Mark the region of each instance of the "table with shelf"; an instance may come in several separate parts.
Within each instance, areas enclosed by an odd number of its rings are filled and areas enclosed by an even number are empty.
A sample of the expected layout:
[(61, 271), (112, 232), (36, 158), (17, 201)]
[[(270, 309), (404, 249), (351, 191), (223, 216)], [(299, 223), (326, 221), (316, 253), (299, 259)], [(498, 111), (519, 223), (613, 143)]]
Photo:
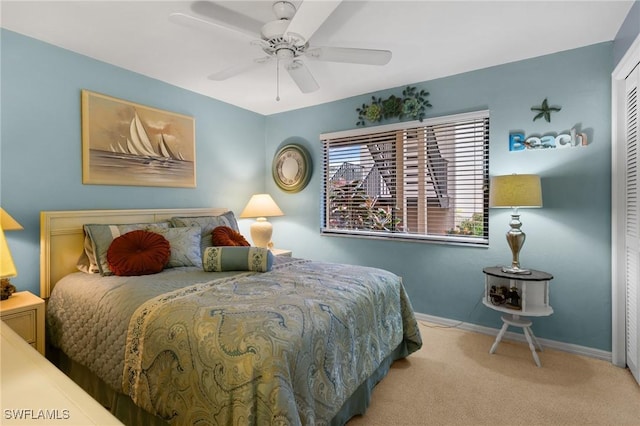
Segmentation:
[[(503, 271), (501, 267), (487, 267), (482, 270), (485, 275), (485, 288), (483, 300), (484, 305), (494, 310), (505, 313), (502, 317), (503, 324), (489, 352), (494, 354), (509, 326), (513, 326), (522, 328), (535, 362), (539, 368), (541, 364), (536, 349), (543, 350), (531, 329), (532, 321), (522, 317), (538, 317), (552, 315), (553, 309), (549, 303), (549, 284), (553, 276), (547, 272), (531, 270), (529, 274), (516, 274)], [(503, 287), (509, 289), (516, 288), (519, 298), (519, 306), (515, 308), (501, 303), (496, 304), (492, 299), (492, 287), (498, 288)]]

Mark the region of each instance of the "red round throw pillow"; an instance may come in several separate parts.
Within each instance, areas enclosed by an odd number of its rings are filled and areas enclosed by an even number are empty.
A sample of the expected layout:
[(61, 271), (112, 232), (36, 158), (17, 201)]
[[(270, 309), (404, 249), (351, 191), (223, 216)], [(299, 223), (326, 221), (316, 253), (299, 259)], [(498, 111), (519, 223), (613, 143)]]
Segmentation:
[(250, 246), (249, 242), (238, 232), (231, 228), (226, 226), (219, 226), (214, 228), (212, 232), (212, 238), (213, 246)]
[(135, 230), (122, 235), (113, 240), (107, 252), (107, 261), (111, 270), (115, 275), (124, 276), (134, 276), (154, 274), (162, 271), (170, 258), (171, 251), (169, 242), (163, 236), (153, 232), (141, 230)]

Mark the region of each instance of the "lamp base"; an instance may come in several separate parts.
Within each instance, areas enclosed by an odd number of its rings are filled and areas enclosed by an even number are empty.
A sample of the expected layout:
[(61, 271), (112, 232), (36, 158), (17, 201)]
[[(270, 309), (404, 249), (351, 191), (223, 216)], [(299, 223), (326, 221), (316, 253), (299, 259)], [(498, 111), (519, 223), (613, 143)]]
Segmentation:
[(250, 227), (251, 237), (255, 246), (258, 247), (267, 248), (271, 240), (272, 234), (272, 227), (271, 223), (267, 221), (265, 217), (259, 217)]
[(5, 300), (9, 298), (16, 290), (16, 287), (11, 284), (8, 278), (2, 278), (0, 281), (0, 300)]
[(519, 215), (515, 207), (511, 216), (510, 229), (506, 234), (506, 238), (509, 246), (512, 252), (512, 260), (511, 267), (502, 267), (502, 272), (516, 274), (532, 274), (529, 270), (520, 268), (519, 253), (526, 239), (526, 234), (521, 229), (522, 224), (519, 219)]

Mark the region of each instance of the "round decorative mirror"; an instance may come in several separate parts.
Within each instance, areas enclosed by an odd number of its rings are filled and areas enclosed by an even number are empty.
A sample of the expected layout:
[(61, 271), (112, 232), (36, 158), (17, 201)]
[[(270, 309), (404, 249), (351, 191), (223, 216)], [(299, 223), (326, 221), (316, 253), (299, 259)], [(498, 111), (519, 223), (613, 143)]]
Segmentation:
[(311, 159), (309, 154), (303, 146), (296, 144), (289, 144), (281, 148), (274, 157), (272, 167), (272, 172), (274, 180), (278, 187), (284, 191), (293, 193), (298, 192), (306, 186), (311, 176)]

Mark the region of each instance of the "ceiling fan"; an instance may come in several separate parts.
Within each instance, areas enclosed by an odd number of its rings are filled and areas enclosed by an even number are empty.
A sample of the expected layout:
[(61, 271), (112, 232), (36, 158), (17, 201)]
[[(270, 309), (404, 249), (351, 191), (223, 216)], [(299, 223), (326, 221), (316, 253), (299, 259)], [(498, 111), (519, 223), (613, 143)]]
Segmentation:
[(274, 1), (272, 8), (276, 19), (267, 23), (263, 23), (250, 17), (228, 9), (209, 1), (196, 1), (190, 5), (191, 14), (177, 12), (170, 15), (169, 20), (177, 24), (202, 28), (219, 27), (234, 31), (239, 35), (252, 39), (251, 43), (260, 47), (268, 56), (248, 60), (210, 75), (209, 79), (219, 81), (227, 79), (269, 62), (276, 61), (278, 92), (280, 62), (303, 93), (309, 93), (319, 89), (319, 85), (301, 57), (323, 61), (375, 65), (385, 65), (390, 61), (392, 53), (386, 50), (334, 47), (315, 47), (309, 45), (309, 39), (342, 1), (318, 1), (308, 0), (302, 2), (298, 9), (289, 1)]

